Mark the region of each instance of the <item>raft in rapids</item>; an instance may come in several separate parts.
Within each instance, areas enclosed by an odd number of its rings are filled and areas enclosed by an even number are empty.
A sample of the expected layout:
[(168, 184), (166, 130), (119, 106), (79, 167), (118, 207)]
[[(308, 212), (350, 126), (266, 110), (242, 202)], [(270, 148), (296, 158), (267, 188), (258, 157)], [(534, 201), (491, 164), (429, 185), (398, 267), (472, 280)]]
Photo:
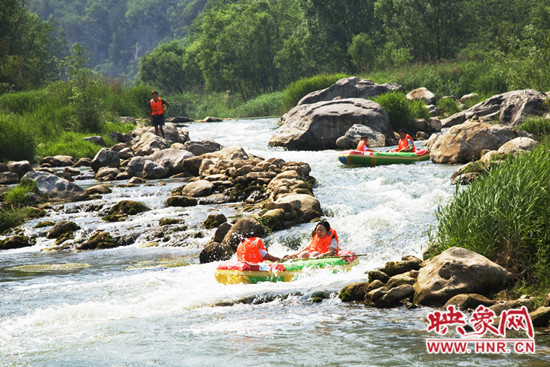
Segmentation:
[(292, 280), (305, 270), (312, 269), (328, 268), (334, 271), (347, 271), (358, 263), (358, 258), (350, 251), (339, 251), (338, 257), (315, 259), (292, 260), (280, 263), (261, 263), (255, 264), (237, 261), (230, 261), (221, 263), (217, 268), (214, 275), (218, 282), (224, 284), (231, 284), (248, 283), (255, 284), (259, 282), (288, 282)]
[(404, 163), (406, 164), (415, 162), (428, 160), (430, 157), (429, 151), (425, 149), (421, 149), (414, 152), (394, 152), (368, 151), (363, 153), (355, 150), (344, 152), (337, 157), (341, 163), (351, 165), (372, 166)]

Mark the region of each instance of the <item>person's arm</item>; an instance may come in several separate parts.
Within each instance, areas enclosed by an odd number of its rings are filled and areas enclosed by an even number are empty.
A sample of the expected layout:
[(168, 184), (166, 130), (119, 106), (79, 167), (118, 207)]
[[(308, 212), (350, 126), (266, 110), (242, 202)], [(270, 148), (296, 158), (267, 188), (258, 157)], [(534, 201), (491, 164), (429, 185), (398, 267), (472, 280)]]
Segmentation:
[(291, 254), (283, 256), (283, 259), (292, 259), (297, 257), (309, 248), (309, 244), (308, 246), (301, 250), (297, 253), (295, 254)]
[(164, 114), (169, 107), (171, 105), (167, 102), (163, 100), (162, 99), (163, 107), (163, 112)]
[(277, 262), (281, 260), (280, 258), (272, 255), (268, 253), (267, 253), (263, 256), (264, 260), (272, 261), (273, 262)]
[(338, 246), (337, 242), (335, 238), (332, 238), (329, 249), (326, 253), (320, 254), (317, 256), (315, 257), (318, 258), (332, 257), (336, 255)]

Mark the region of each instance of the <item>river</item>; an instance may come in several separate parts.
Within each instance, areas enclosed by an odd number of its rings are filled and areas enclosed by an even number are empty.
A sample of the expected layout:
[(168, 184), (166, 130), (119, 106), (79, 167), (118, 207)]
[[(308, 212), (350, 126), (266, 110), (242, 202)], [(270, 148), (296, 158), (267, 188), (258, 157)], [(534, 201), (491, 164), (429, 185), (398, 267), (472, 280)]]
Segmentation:
[[(267, 143), (277, 125), (275, 118), (189, 125), (191, 140), (213, 139), (225, 146), (240, 145), (248, 152), (265, 158), (273, 157), (309, 163), (318, 184), (314, 191), (331, 225), (338, 233), (341, 247), (362, 254), (360, 263), (349, 272), (335, 274), (319, 270), (290, 283), (262, 283), (255, 285), (220, 285), (212, 277), (216, 264), (198, 264), (197, 254), (211, 237), (214, 230), (201, 230), (202, 239), (193, 235), (209, 213), (218, 212), (230, 217), (237, 214), (235, 205), (201, 206), (189, 208), (165, 208), (163, 204), (172, 189), (182, 184), (176, 180), (162, 180), (132, 188), (116, 187), (101, 199), (85, 203), (73, 203), (49, 212), (48, 217), (28, 222), (22, 228), (27, 235), (43, 231), (32, 227), (41, 220), (69, 219), (80, 225), (79, 236), (101, 229), (117, 234), (140, 233), (134, 245), (114, 249), (73, 253), (55, 253), (39, 251), (55, 242), (41, 237), (34, 247), (0, 252), (0, 366), (265, 366), (517, 366), (550, 366), (550, 335), (541, 331), (536, 333), (537, 352), (531, 355), (427, 354), (425, 340), (435, 335), (426, 331), (426, 315), (434, 309), (377, 309), (341, 302), (336, 294), (345, 284), (366, 280), (365, 272), (408, 254), (420, 256), (427, 243), (430, 229), (435, 225), (435, 209), (449, 200), (454, 192), (449, 177), (456, 167), (420, 162), (415, 164), (349, 168), (337, 162), (337, 151), (289, 151), (268, 147)], [(128, 198), (146, 203), (152, 210), (115, 224), (101, 221), (99, 214), (87, 210), (89, 204), (109, 205)], [(290, 244), (306, 244), (313, 224), (304, 224), (291, 229), (274, 233), (265, 239), (271, 253), (281, 255), (291, 252)], [(188, 228), (166, 236), (158, 247), (144, 247), (162, 217), (183, 219)], [(73, 264), (73, 269), (54, 272), (21, 271), (20, 265)], [(253, 295), (280, 296), (269, 302), (256, 304), (214, 305)], [(317, 291), (329, 292), (331, 297), (319, 303), (310, 302), (308, 295)], [(83, 186), (94, 185), (93, 179), (76, 182)], [(188, 266), (170, 267), (175, 262), (189, 262)]]

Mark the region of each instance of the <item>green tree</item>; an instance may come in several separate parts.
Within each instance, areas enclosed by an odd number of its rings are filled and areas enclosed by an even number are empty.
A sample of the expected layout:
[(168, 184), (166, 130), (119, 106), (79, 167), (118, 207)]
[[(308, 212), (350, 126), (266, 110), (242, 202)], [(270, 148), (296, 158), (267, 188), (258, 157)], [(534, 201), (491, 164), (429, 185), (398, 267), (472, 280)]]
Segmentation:
[(301, 33), (308, 58), (308, 62), (313, 72), (323, 71), (327, 72), (348, 71), (352, 69), (351, 59), (347, 51), (352, 42), (354, 35), (361, 33), (369, 33), (378, 28), (378, 23), (374, 16), (374, 0), (352, 0), (348, 1), (330, 0), (297, 0), (304, 14), (304, 31)]
[(416, 60), (437, 60), (454, 57), (460, 49), (470, 42), (471, 30), (476, 28), (471, 22), (475, 13), (470, 0), (377, 0), (375, 6), (376, 15), (383, 23), (383, 27), (388, 36), (390, 41), (394, 42), (397, 48), (407, 48)]
[(40, 20), (36, 14), (32, 14), (27, 11), (19, 0), (0, 0), (0, 93), (11, 90), (22, 90), (40, 86), (55, 76), (56, 67), (53, 56), (50, 52), (50, 44), (52, 40), (52, 27), (47, 23)]
[(183, 67), (185, 50), (180, 41), (174, 41), (161, 45), (151, 52), (146, 54), (140, 61), (139, 72), (138, 76), (139, 80), (147, 84), (153, 85), (167, 92), (174, 93), (180, 93), (184, 91), (186, 83), (185, 73)]

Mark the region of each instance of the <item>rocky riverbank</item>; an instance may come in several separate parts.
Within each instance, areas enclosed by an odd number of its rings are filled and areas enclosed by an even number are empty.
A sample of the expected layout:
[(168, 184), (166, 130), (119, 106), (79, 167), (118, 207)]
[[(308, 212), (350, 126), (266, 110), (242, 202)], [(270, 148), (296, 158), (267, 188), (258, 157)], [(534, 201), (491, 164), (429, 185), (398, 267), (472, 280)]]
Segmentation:
[(527, 294), (513, 300), (508, 296), (510, 287), (516, 281), (510, 272), (485, 257), (467, 249), (453, 247), (428, 260), (422, 260), (413, 256), (405, 256), (399, 261), (387, 262), (384, 267), (368, 272), (368, 280), (347, 285), (338, 295), (343, 302), (361, 303), (368, 307), (387, 308), (404, 306), (408, 308), (420, 306), (441, 307), (446, 308), (451, 305), (465, 311), (471, 311), (480, 306), (485, 306), (499, 316), (503, 311), (526, 306), (535, 327), (550, 327), (550, 293), (539, 308), (535, 299)]
[[(311, 221), (322, 216), (321, 206), (311, 190), (316, 180), (309, 175), (311, 170), (307, 163), (272, 158), (266, 159), (249, 154), (240, 146), (224, 147), (212, 140), (190, 141), (188, 131), (170, 123), (166, 127), (166, 140), (151, 133), (151, 128), (138, 128), (131, 134), (117, 134), (119, 143), (111, 147), (101, 149), (93, 159), (76, 160), (68, 156), (44, 157), (35, 167), (28, 161), (10, 163), (5, 171), (16, 176), (16, 180), (31, 180), (37, 185), (37, 192), (27, 202), (41, 211), (41, 215), (46, 215), (46, 210), (63, 210), (64, 202), (82, 202), (82, 209), (109, 222), (122, 222), (136, 215), (151, 210), (145, 204), (130, 199), (115, 203), (87, 204), (111, 192), (113, 186), (130, 187), (145, 185), (152, 179), (162, 191), (163, 179), (170, 178), (171, 182), (181, 181), (182, 185), (174, 189), (164, 203), (165, 207), (182, 207), (202, 205), (240, 204), (240, 212), (249, 214), (229, 225), (225, 219), (217, 224), (216, 234), (201, 254), (201, 261), (216, 261), (232, 255), (241, 237), (251, 233), (268, 233)], [(18, 234), (6, 237), (0, 247), (6, 249), (32, 246), (43, 239), (56, 239), (55, 245), (46, 249), (52, 251), (64, 251), (112, 248), (132, 244), (141, 232), (118, 237), (104, 231), (83, 231), (74, 223), (63, 221), (57, 223), (45, 221), (38, 224), (44, 229), (38, 237), (28, 237)], [(164, 237), (175, 232), (188, 229), (184, 224), (160, 220), (158, 229), (151, 230), (150, 243), (157, 243)], [(92, 178), (101, 183), (85, 189), (80, 187), (77, 181)], [(213, 228), (212, 221), (204, 225)], [(200, 235), (200, 227), (195, 234)]]

